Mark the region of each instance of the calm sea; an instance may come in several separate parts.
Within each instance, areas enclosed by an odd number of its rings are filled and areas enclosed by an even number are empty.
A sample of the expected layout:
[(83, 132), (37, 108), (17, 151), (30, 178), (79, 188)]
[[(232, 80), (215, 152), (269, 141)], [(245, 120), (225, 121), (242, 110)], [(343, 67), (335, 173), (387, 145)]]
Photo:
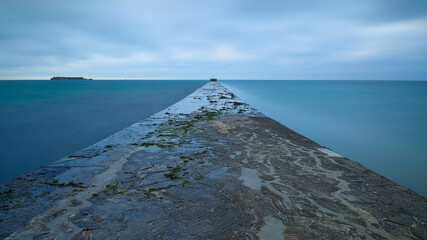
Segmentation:
[(206, 83), (208, 81), (0, 81), (0, 183), (16, 177), (32, 169), (73, 153), (102, 139), (175, 103)]
[(344, 156), (356, 161), (394, 181), (427, 197), (427, 82), (391, 81), (225, 81), (224, 84), (237, 95), (265, 114), (300, 133)]
[[(356, 161), (398, 183), (410, 188), (427, 197), (427, 82), (376, 81), (225, 81), (223, 83), (243, 99), (270, 117), (342, 155)], [(122, 129), (167, 107), (181, 99), (206, 83), (206, 81), (0, 81), (0, 182), (8, 180), (34, 168), (51, 162), (92, 144)]]

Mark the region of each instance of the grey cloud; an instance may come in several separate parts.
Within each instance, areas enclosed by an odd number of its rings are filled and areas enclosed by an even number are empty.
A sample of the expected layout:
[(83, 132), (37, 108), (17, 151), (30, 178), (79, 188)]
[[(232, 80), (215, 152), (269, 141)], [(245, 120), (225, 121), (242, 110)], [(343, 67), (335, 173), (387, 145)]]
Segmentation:
[(426, 79), (427, 70), (423, 67), (427, 62), (427, 28), (420, 27), (427, 21), (427, 7), (425, 1), (372, 0), (350, 1), (333, 0), (323, 1), (262, 1), (258, 0), (208, 1), (185, 0), (181, 1), (63, 1), (51, 0), (29, 1), (0, 1), (0, 79), (21, 76), (49, 76), (62, 73), (73, 75), (79, 74), (92, 77), (118, 77), (203, 78), (212, 71), (220, 72), (224, 78), (317, 79)]

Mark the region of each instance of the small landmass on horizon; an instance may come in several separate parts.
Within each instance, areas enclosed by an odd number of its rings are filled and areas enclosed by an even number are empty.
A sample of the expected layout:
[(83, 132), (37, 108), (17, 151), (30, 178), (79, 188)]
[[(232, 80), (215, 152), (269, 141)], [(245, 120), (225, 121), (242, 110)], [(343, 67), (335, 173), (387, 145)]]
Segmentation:
[(76, 77), (66, 77), (56, 76), (58, 77), (53, 77), (49, 80), (93, 80), (92, 78)]

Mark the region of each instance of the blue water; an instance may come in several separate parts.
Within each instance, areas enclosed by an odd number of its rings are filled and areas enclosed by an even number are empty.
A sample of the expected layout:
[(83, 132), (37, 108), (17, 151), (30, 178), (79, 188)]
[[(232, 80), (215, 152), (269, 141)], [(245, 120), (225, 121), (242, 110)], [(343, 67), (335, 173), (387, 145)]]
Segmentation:
[(0, 182), (16, 177), (34, 168), (44, 165), (90, 145), (175, 103), (206, 83), (206, 81), (0, 81)]
[(381, 81), (225, 81), (224, 84), (244, 100), (265, 114), (294, 130), (346, 157), (356, 161), (390, 179), (427, 197), (427, 82)]
[[(287, 126), (344, 156), (356, 161), (396, 182), (405, 186), (427, 197), (427, 82), (369, 81), (224, 81), (223, 83), (239, 96), (262, 112)], [(167, 107), (184, 97), (203, 85), (207, 81), (0, 81), (0, 182), (13, 178), (34, 168), (51, 162), (92, 144), (118, 131)]]

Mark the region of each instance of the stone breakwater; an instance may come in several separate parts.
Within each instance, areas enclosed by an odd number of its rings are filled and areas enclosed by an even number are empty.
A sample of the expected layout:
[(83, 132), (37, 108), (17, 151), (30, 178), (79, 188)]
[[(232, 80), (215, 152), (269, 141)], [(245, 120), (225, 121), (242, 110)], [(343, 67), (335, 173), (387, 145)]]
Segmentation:
[(265, 116), (249, 106), (218, 82), (210, 82), (176, 104), (97, 143), (72, 155), (35, 170), (0, 185), (0, 237), (8, 239), (427, 239), (427, 199), (393, 182), (355, 162), (341, 156)]

